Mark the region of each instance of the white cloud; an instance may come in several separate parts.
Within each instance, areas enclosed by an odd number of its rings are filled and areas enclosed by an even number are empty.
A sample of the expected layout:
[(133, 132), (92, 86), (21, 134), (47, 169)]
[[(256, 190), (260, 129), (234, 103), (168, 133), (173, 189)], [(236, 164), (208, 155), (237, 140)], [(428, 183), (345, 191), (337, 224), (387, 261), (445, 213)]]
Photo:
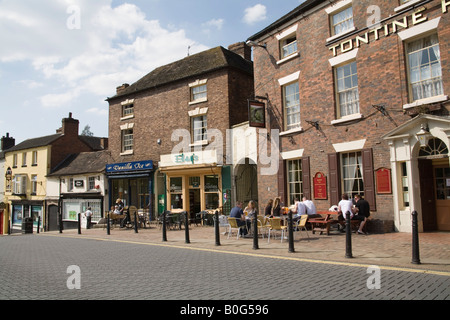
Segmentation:
[[(43, 93), (40, 99), (41, 105), (48, 108), (61, 107), (84, 94), (93, 94), (105, 97), (114, 95), (116, 86), (126, 82), (132, 83), (157, 67), (185, 57), (189, 45), (191, 54), (208, 48), (188, 38), (183, 30), (166, 29), (156, 20), (149, 20), (141, 9), (135, 5), (126, 3), (112, 8), (112, 0), (77, 0), (76, 4), (80, 9), (80, 29), (68, 29), (66, 22), (72, 16), (67, 11), (73, 1), (63, 0), (23, 0), (19, 1), (9, 0), (1, 0), (0, 5), (0, 30), (9, 30), (0, 34), (0, 43), (8, 43), (0, 52), (0, 63), (8, 63), (14, 61), (27, 62), (48, 81), (55, 83), (51, 93)], [(219, 20), (209, 21), (212, 26), (220, 28), (224, 22)]]
[(107, 116), (108, 114), (108, 109), (103, 109), (94, 107), (94, 108), (87, 109), (86, 112), (95, 116), (96, 115), (103, 116)]
[(245, 14), (243, 19), (245, 23), (251, 25), (264, 20), (267, 18), (267, 9), (265, 5), (259, 4), (255, 5), (255, 6), (245, 9)]
[(223, 20), (225, 19), (212, 19), (202, 24), (202, 26), (207, 28), (212, 27), (216, 28), (217, 30), (221, 30), (225, 21)]

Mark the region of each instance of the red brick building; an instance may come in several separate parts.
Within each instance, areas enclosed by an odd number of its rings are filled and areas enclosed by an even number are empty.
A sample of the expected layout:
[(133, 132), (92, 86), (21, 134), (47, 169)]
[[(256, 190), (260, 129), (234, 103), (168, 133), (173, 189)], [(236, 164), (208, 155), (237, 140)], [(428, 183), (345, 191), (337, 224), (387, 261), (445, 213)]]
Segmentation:
[(253, 65), (251, 61), (251, 49), (243, 43), (238, 43), (227, 48), (217, 47), (185, 58), (154, 70), (132, 85), (125, 84), (117, 89), (117, 94), (108, 100), (110, 105), (109, 116), (109, 148), (116, 163), (107, 166), (110, 186), (110, 199), (122, 198), (125, 205), (134, 206), (144, 210), (148, 209), (153, 216), (155, 212), (161, 213), (164, 209), (183, 210), (194, 213), (209, 209), (216, 209), (223, 206), (229, 195), (231, 187), (231, 170), (223, 159), (226, 148), (226, 130), (248, 119), (248, 101), (253, 91)]
[(450, 57), (450, 0), (342, 0), (336, 1), (309, 0), (247, 40), (254, 47), (255, 93), (266, 106), (266, 128), (273, 132), (279, 129), (280, 163), (278, 174), (272, 176), (258, 175), (259, 206), (262, 211), (267, 200), (279, 196), (286, 205), (292, 205), (295, 197), (310, 196), (320, 211), (338, 204), (342, 192), (350, 195), (361, 194), (370, 202), (372, 212), (369, 232), (400, 230), (408, 233), (411, 229), (411, 212), (418, 211), (420, 230), (450, 230), (450, 174), (448, 152), (450, 145), (449, 93), (450, 89), (449, 61)]

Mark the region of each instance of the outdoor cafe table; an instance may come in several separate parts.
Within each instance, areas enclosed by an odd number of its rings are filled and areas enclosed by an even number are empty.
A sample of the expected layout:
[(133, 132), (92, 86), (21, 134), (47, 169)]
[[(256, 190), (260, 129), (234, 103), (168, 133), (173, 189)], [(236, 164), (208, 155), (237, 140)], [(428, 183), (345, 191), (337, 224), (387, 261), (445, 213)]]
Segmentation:
[(312, 233), (315, 234), (316, 231), (319, 231), (321, 235), (324, 231), (328, 236), (330, 232), (330, 225), (339, 223), (338, 217), (339, 213), (336, 211), (319, 211), (316, 213), (322, 215), (322, 218), (315, 218), (309, 219), (306, 221), (310, 223), (312, 229)]

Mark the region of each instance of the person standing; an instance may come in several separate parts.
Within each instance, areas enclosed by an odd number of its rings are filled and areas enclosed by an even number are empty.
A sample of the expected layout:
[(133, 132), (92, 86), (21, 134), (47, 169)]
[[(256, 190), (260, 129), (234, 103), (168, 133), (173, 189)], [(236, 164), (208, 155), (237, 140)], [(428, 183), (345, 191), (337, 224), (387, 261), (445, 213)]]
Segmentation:
[(87, 220), (86, 227), (88, 229), (90, 229), (91, 221), (93, 213), (92, 214), (91, 207), (88, 207), (86, 211), (85, 212), (85, 216)]
[(355, 206), (355, 210), (357, 214), (354, 218), (360, 220), (361, 220), (361, 222), (359, 228), (357, 232), (360, 234), (366, 234), (363, 230), (365, 223), (366, 225), (367, 219), (370, 215), (370, 206), (369, 202), (361, 197), (361, 195), (355, 195), (354, 199), (355, 199), (356, 203)]

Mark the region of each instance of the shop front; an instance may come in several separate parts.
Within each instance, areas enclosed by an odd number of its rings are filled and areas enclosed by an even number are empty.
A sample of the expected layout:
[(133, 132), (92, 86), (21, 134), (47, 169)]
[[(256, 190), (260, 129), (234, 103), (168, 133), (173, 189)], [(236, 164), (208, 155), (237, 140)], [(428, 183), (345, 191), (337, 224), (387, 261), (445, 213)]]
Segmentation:
[(117, 199), (121, 199), (125, 207), (130, 206), (134, 206), (139, 210), (150, 215), (153, 220), (154, 216), (153, 204), (154, 202), (153, 195), (153, 190), (154, 172), (153, 161), (149, 160), (147, 161), (143, 161), (109, 164), (106, 167), (106, 174), (108, 178), (109, 208), (115, 205)]
[(217, 161), (216, 150), (193, 153), (162, 155), (160, 165), (160, 172), (165, 175), (166, 209), (175, 212), (180, 212), (185, 211), (189, 212), (191, 218), (196, 214), (203, 211), (207, 211), (213, 214), (216, 210), (226, 213), (230, 211), (231, 195), (231, 181), (230, 176), (231, 172), (230, 167), (217, 165)]
[(43, 227), (43, 220), (44, 212), (43, 214), (44, 203), (41, 201), (18, 201), (12, 200), (12, 213), (11, 217), (12, 233), (22, 232), (23, 223), (25, 220), (25, 218), (32, 218), (33, 222), (33, 227), (34, 231), (37, 231), (39, 216), (40, 218), (40, 224), (41, 230)]

